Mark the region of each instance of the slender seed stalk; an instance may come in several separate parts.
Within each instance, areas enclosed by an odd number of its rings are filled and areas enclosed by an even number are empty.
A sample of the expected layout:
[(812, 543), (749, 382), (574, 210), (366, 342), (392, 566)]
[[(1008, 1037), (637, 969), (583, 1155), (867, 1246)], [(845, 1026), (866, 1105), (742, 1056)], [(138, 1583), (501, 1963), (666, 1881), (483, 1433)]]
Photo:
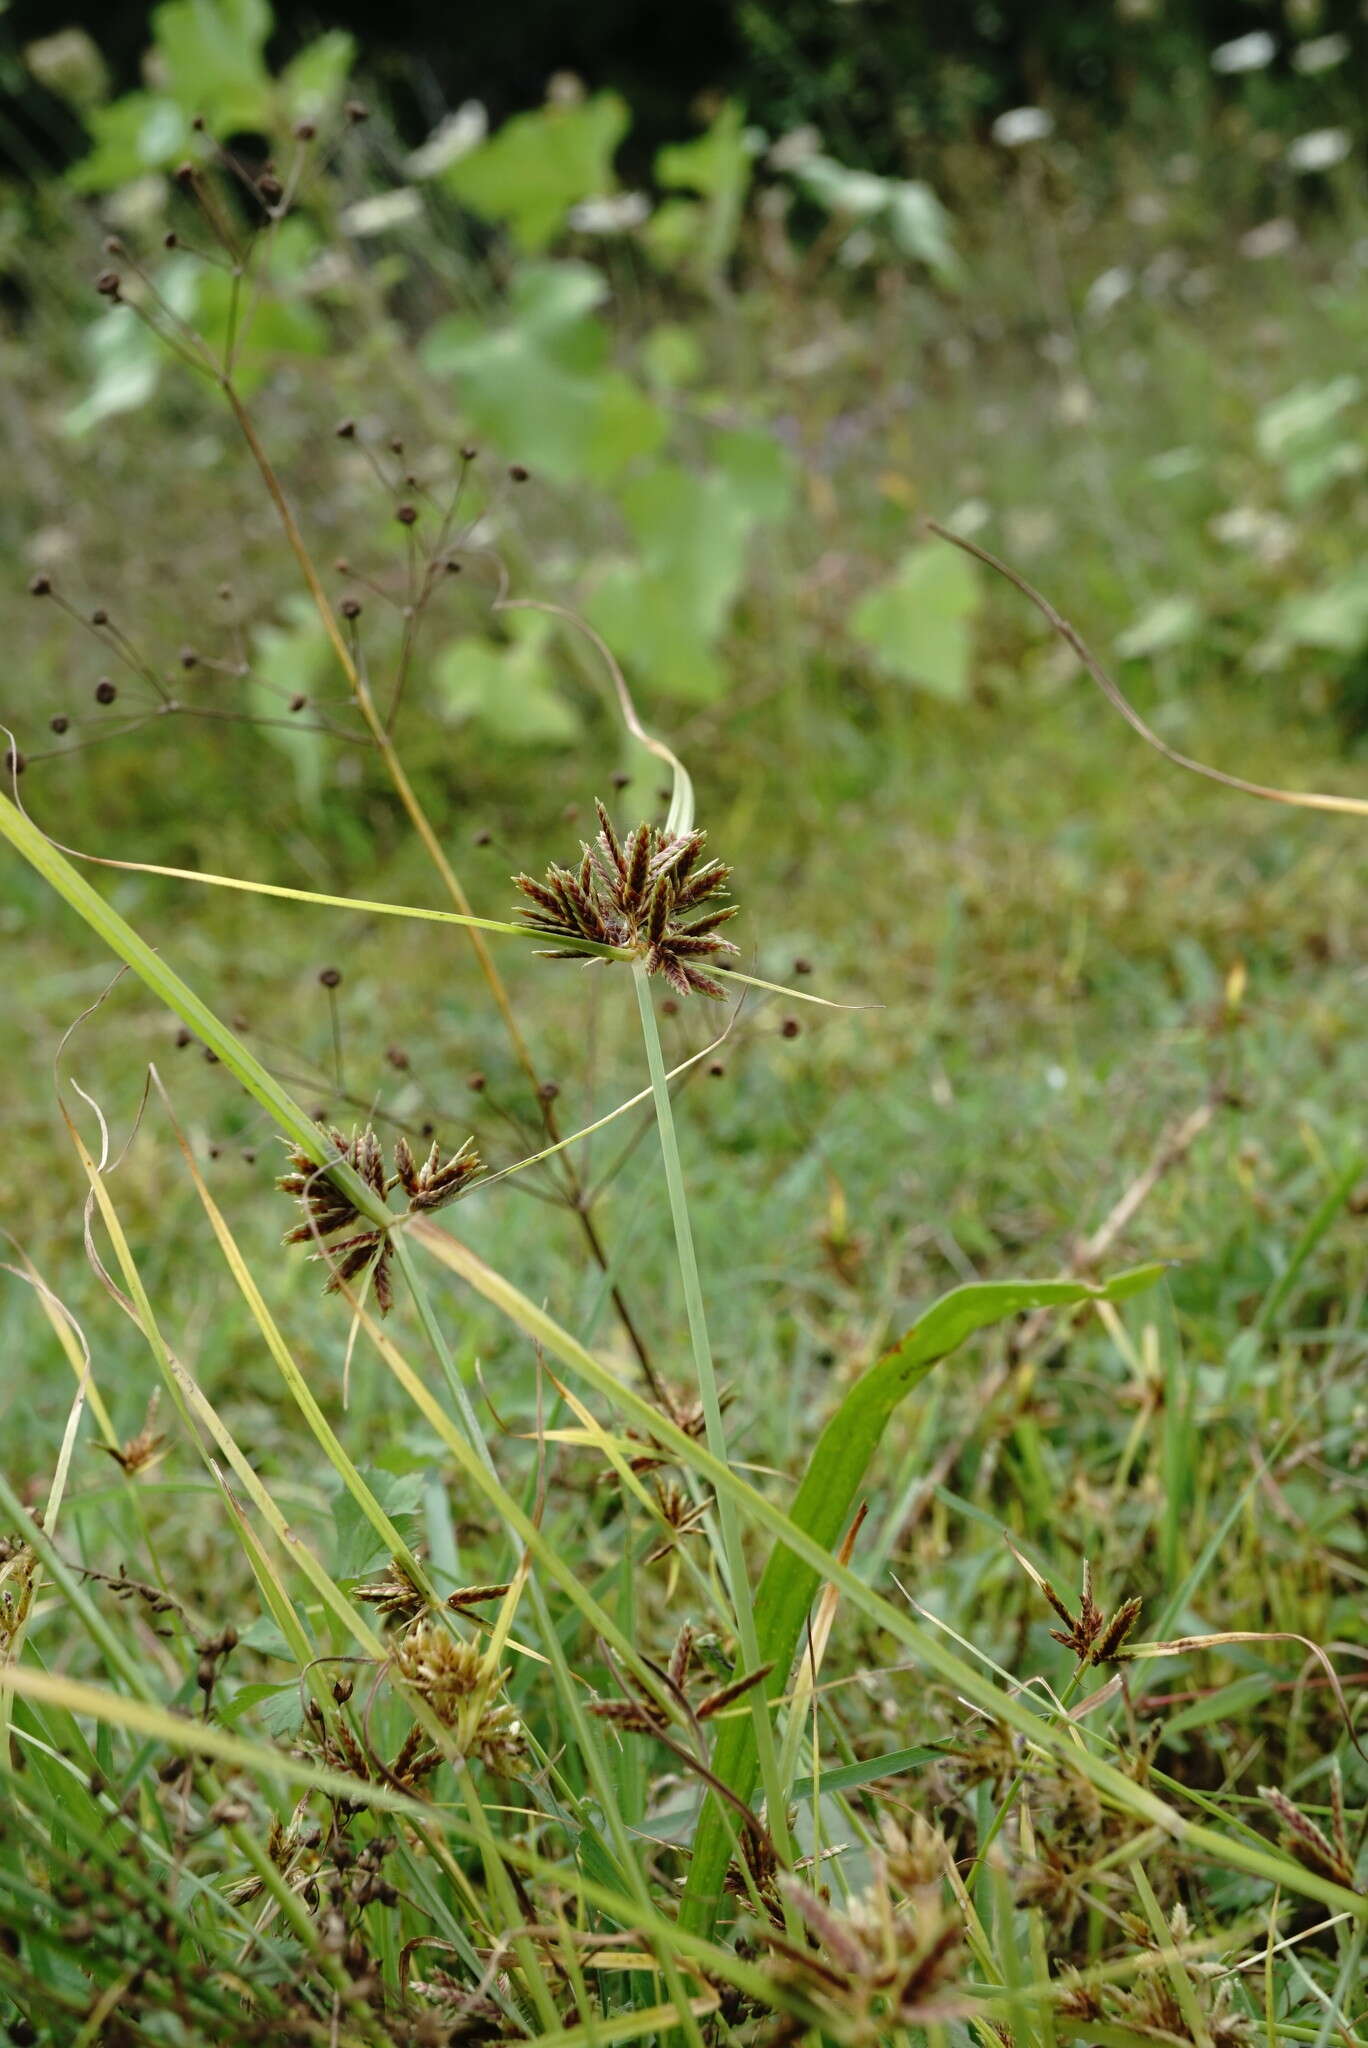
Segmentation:
[[(471, 917), (472, 906), (400, 761), (390, 733), (343, 633), (274, 465), (236, 388), (226, 375), (218, 381), (279, 518), (288, 545), (356, 703), (403, 809), (459, 914)], [(532, 1091), (549, 1142), (558, 1144), (561, 1134), (551, 1095), (545, 1091), (502, 977), (481, 931), (467, 926), (467, 934), (484, 979), (500, 1015), (516, 1059)], [(594, 1259), (609, 1278), (614, 1306), (643, 1373), (658, 1398), (660, 1390), (646, 1344), (628, 1308), (592, 1215), (592, 1200), (568, 1154), (559, 1160), (567, 1197)]]
[[(704, 1416), (708, 1449), (721, 1463), (730, 1461), (680, 1160), (664, 1059), (645, 960), (639, 956), (633, 963), (633, 973), (650, 1076), (696, 1374)], [(718, 1501), (725, 1569), (745, 1665), (753, 1670), (761, 1661), (740, 1525), (735, 1502), (723, 1495)], [(788, 1838), (786, 1790), (780, 1778), (772, 1728), (761, 1688), (750, 1694), (770, 1826), (781, 1856), (792, 1861)]]

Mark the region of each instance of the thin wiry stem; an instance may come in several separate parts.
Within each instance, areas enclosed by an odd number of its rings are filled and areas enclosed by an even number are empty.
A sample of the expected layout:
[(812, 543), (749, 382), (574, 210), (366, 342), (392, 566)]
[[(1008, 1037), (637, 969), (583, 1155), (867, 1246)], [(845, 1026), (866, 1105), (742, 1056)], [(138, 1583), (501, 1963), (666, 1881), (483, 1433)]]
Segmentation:
[[(410, 782), (323, 586), (292, 508), (252, 418), (230, 379), (221, 379), (224, 395), (273, 503), (293, 557), (394, 788), (419, 839), (457, 909), (465, 918), (472, 915), (471, 905)], [(552, 1099), (545, 1091), (503, 981), (481, 932), (470, 928), (469, 940), (521, 1068), (533, 1092), (548, 1139), (557, 1144), (561, 1135)], [(628, 1307), (590, 1212), (590, 1204), (574, 1163), (567, 1158), (562, 1165), (568, 1199), (596, 1262), (609, 1278), (611, 1299), (645, 1377), (656, 1386), (649, 1352)]]
[[(677, 1142), (668, 1081), (645, 959), (633, 960), (634, 979), (651, 1082), (693, 1354), (709, 1450), (719, 1461), (730, 1464), (726, 1434)], [(745, 1666), (755, 1668), (761, 1658), (739, 1519), (734, 1501), (723, 1495), (718, 1501), (724, 1563)], [(751, 1696), (770, 1826), (781, 1856), (792, 1861), (787, 1824), (787, 1798), (782, 1782), (763, 1690)]]

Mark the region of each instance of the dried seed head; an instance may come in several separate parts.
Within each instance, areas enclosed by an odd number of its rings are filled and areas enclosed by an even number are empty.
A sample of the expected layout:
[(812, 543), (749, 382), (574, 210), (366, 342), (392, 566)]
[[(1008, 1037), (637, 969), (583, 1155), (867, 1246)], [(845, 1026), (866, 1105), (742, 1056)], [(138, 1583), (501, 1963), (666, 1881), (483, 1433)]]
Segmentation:
[(21, 751), (11, 746), (6, 751), (4, 758), (5, 771), (15, 777), (23, 773), (27, 765), (25, 757)]
[(52, 585), (50, 577), (43, 573), (38, 573), (31, 578), (27, 587), (30, 595), (37, 597), (47, 596), (51, 593)]
[(65, 714), (56, 714), (49, 721), (50, 730), (59, 736), (66, 733), (69, 728), (70, 722), (69, 717)]
[(528, 481), (530, 473), (527, 468), (520, 464), (512, 464), (508, 470), (509, 479), (516, 483), (522, 483)]
[(399, 1559), (392, 1558), (383, 1577), (354, 1588), (354, 1598), (373, 1606), (388, 1621), (407, 1626), (421, 1619), (428, 1612), (428, 1600)]
[(343, 978), (341, 970), (334, 966), (328, 966), (319, 971), (317, 978), (320, 984), (327, 989), (332, 990), (339, 986)]
[(394, 1676), (423, 1697), (433, 1714), (449, 1732), (460, 1755), (478, 1759), (494, 1770), (507, 1776), (520, 1768), (526, 1751), (522, 1728), (511, 1707), (495, 1700), (507, 1676), (471, 1645), (458, 1640), (439, 1622), (419, 1622), (397, 1643), (392, 1660)]
[(339, 606), (339, 610), (343, 618), (352, 621), (361, 616), (363, 607), (360, 601), (351, 595), (342, 600)]
[(117, 687), (110, 678), (102, 678), (97, 683), (93, 694), (96, 702), (104, 707), (113, 703), (117, 697)]
[(412, 503), (404, 502), (397, 507), (394, 516), (399, 523), (407, 527), (412, 527), (418, 519), (418, 510)]
[(533, 907), (519, 913), (531, 929), (561, 943), (546, 949), (546, 957), (583, 957), (577, 940), (641, 958), (648, 972), (662, 974), (678, 994), (701, 993), (720, 999), (723, 989), (694, 963), (706, 957), (737, 952), (717, 931), (736, 913), (736, 906), (714, 901), (725, 889), (730, 872), (720, 861), (698, 862), (707, 836), (700, 832), (675, 836), (644, 822), (621, 840), (604, 805), (596, 803), (599, 831), (593, 846), (583, 847), (577, 871), (552, 864), (540, 881), (523, 874), (514, 882)]
[(101, 295), (115, 302), (121, 298), (121, 279), (118, 272), (106, 269), (99, 274), (95, 281), (95, 289)]

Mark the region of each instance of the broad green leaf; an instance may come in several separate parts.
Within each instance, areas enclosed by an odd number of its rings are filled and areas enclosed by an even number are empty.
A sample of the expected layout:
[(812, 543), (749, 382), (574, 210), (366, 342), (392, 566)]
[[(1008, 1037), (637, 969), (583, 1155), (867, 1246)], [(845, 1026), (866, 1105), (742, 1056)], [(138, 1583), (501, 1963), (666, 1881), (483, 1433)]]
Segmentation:
[[(746, 544), (755, 521), (754, 503), (758, 488), (753, 474), (738, 487), (724, 470), (701, 475), (670, 463), (630, 480), (621, 493), (622, 510), (637, 544), (639, 566), (617, 564), (602, 578), (586, 608), (591, 619), (618, 654), (663, 693), (697, 701), (720, 695), (725, 682), (712, 651), (744, 579)], [(748, 454), (754, 467), (754, 450), (742, 451), (740, 466), (744, 472)]]
[(964, 270), (952, 243), (950, 215), (932, 189), (922, 181), (894, 179), (844, 165), (829, 156), (814, 153), (794, 167), (793, 178), (803, 192), (836, 218), (882, 230), (900, 253), (925, 264), (947, 283), (960, 282)]
[(725, 677), (714, 650), (744, 581), (747, 544), (758, 522), (782, 517), (792, 490), (792, 465), (782, 446), (760, 431), (736, 430), (717, 435), (712, 448), (718, 467), (702, 474), (666, 463), (628, 481), (621, 494), (622, 511), (638, 548), (637, 564), (616, 563), (602, 575), (587, 605), (588, 616), (616, 651), (661, 693), (695, 701), (713, 700), (725, 690)]
[(692, 192), (714, 200), (744, 192), (751, 176), (752, 153), (744, 133), (744, 114), (738, 102), (726, 101), (706, 133), (685, 143), (664, 146), (656, 153), (655, 174), (658, 183), (667, 190)]
[(67, 27), (27, 44), (22, 53), (25, 66), (44, 88), (82, 113), (104, 101), (109, 88), (109, 74), (103, 57), (95, 41), (81, 28)]
[[(333, 1504), (334, 1544), (330, 1567), (333, 1577), (342, 1583), (358, 1580), (386, 1561), (388, 1551), (352, 1493), (339, 1485)], [(380, 1508), (397, 1526), (413, 1519), (421, 1506), (424, 1481), (421, 1473), (398, 1474), (374, 1467), (360, 1475)]]
[(1364, 386), (1356, 375), (1344, 374), (1318, 385), (1302, 384), (1264, 407), (1256, 420), (1255, 439), (1261, 454), (1282, 468), (1285, 493), (1295, 506), (1307, 504), (1338, 479), (1357, 474), (1364, 466), (1364, 448), (1346, 432), (1343, 415), (1360, 400)]
[(1359, 377), (1345, 373), (1318, 385), (1301, 384), (1263, 407), (1256, 420), (1255, 437), (1260, 453), (1273, 462), (1282, 462), (1310, 441), (1320, 439), (1334, 426), (1343, 412), (1360, 398), (1362, 387)]
[[(833, 1553), (838, 1550), (868, 1470), (896, 1407), (939, 1362), (978, 1330), (1026, 1311), (1049, 1306), (1067, 1307), (1094, 1300), (1121, 1301), (1155, 1284), (1165, 1269), (1152, 1265), (1126, 1272), (1100, 1287), (1068, 1280), (971, 1284), (956, 1289), (936, 1303), (845, 1395), (820, 1436), (789, 1514), (793, 1524)], [(821, 1575), (782, 1544), (775, 1546), (755, 1597), (760, 1659), (773, 1666), (763, 1688), (772, 1700), (786, 1692), (805, 1622)], [(731, 1851), (731, 1835), (714, 1798), (709, 1799), (700, 1818), (685, 1896), (685, 1923), (709, 1932)], [(743, 1801), (750, 1801), (757, 1775), (754, 1722), (748, 1715), (723, 1721), (712, 1758), (713, 1773)]]
[(559, 482), (608, 481), (633, 459), (658, 448), (666, 431), (666, 415), (621, 372), (607, 365), (608, 333), (591, 312), (604, 293), (602, 278), (585, 264), (533, 265), (515, 281), (505, 322), (494, 326), (468, 317), (450, 317), (436, 324), (422, 348), (429, 369), (455, 379), (458, 401), (474, 427), (507, 454)]
[(648, 242), (658, 256), (668, 251), (706, 278), (716, 274), (731, 252), (739, 229), (743, 206), (753, 173), (753, 154), (740, 103), (726, 101), (706, 133), (690, 142), (662, 147), (655, 159), (655, 176), (665, 189), (699, 194), (705, 203), (693, 213), (698, 233), (685, 241), (676, 231), (682, 218), (677, 211), (672, 223), (667, 208), (662, 208), (651, 225)]
[(889, 203), (887, 222), (890, 237), (900, 252), (924, 264), (945, 282), (952, 284), (963, 280), (963, 266), (951, 240), (951, 216), (931, 187), (921, 181), (907, 180), (898, 183)]
[(551, 629), (548, 620), (535, 614), (506, 614), (508, 638), (501, 643), (467, 637), (450, 642), (436, 658), (434, 677), (442, 709), (458, 719), (475, 719), (492, 735), (507, 743), (529, 745), (556, 745), (574, 740), (580, 728), (576, 711), (557, 690), (550, 651)]
[(165, 0), (152, 14), (156, 55), (169, 95), (186, 114), (203, 114), (213, 127), (264, 127), (269, 123), (271, 82), (264, 60), (264, 48), (273, 23), (269, 0)]
[(94, 147), (67, 173), (67, 183), (78, 193), (98, 193), (112, 190), (152, 171), (173, 163), (186, 154), (191, 134), (188, 117), (173, 99), (160, 94), (136, 92), (92, 110), (86, 120)]
[(665, 576), (649, 574), (632, 563), (618, 563), (605, 572), (584, 607), (587, 616), (622, 661), (649, 686), (649, 691), (691, 702), (711, 702), (724, 695), (726, 675), (682, 588)]
[(1315, 591), (1289, 599), (1280, 610), (1273, 637), (1280, 647), (1306, 647), (1350, 655), (1358, 654), (1368, 643), (1368, 571), (1355, 570)]
[(1183, 644), (1194, 638), (1202, 623), (1202, 610), (1196, 600), (1187, 595), (1173, 595), (1159, 599), (1144, 610), (1116, 640), (1116, 654), (1123, 659), (1145, 659)]
[(851, 619), (852, 635), (887, 673), (949, 699), (962, 699), (968, 690), (971, 646), (971, 621), (978, 602), (977, 578), (972, 564), (961, 552), (924, 542), (905, 553), (891, 577), (866, 594), (856, 606)]
[(356, 58), (356, 46), (353, 38), (343, 30), (329, 30), (319, 36), (294, 57), (279, 76), (279, 91), (290, 120), (318, 120), (341, 101)]
[(487, 141), (445, 168), (441, 182), (465, 205), (484, 218), (507, 226), (515, 241), (530, 254), (545, 249), (562, 226), (571, 206), (614, 189), (612, 158), (631, 122), (626, 104), (616, 93), (602, 92), (576, 105), (552, 105), (511, 118)]

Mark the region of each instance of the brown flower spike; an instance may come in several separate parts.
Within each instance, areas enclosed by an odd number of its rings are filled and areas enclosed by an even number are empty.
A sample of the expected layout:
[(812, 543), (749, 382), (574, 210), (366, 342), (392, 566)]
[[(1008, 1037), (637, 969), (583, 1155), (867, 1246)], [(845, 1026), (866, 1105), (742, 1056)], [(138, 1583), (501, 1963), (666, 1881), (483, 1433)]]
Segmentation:
[[(534, 908), (519, 912), (529, 926), (548, 937), (614, 947), (644, 960), (648, 972), (661, 974), (681, 996), (694, 991), (720, 1001), (725, 992), (698, 964), (706, 958), (738, 952), (736, 947), (718, 935), (721, 926), (738, 912), (736, 904), (719, 905), (731, 872), (720, 860), (699, 860), (708, 836), (700, 830), (677, 836), (644, 822), (620, 840), (601, 801), (595, 805), (601, 830), (592, 846), (583, 843), (577, 870), (552, 864), (540, 882), (523, 873), (513, 879)], [(572, 944), (547, 950), (543, 957), (585, 959), (584, 952)]]
[[(305, 1219), (286, 1234), (285, 1243), (314, 1243), (313, 1257), (323, 1259), (331, 1269), (326, 1291), (331, 1292), (368, 1272), (375, 1301), (382, 1315), (389, 1312), (393, 1297), (390, 1265), (393, 1249), (390, 1231), (361, 1213), (344, 1190), (300, 1148), (289, 1152), (290, 1172), (277, 1181), (277, 1188), (295, 1198)], [(394, 1143), (394, 1174), (386, 1176), (381, 1146), (370, 1126), (348, 1138), (336, 1129), (323, 1127), (333, 1150), (383, 1202), (397, 1186), (407, 1195), (409, 1215), (436, 1210), (457, 1197), (483, 1166), (471, 1140), (444, 1162), (437, 1141), (420, 1166), (402, 1135)]]

